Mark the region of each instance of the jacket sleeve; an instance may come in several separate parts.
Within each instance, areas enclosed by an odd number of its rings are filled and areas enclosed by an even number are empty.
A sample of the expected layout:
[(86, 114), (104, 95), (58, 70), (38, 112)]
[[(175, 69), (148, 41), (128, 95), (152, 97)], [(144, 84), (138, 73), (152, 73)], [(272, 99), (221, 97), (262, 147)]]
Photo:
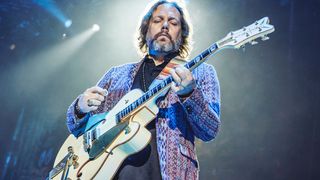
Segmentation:
[(204, 141), (209, 141), (215, 138), (219, 128), (220, 124), (220, 90), (218, 78), (215, 70), (213, 66), (207, 64), (203, 64), (201, 69), (200, 66), (194, 74), (196, 80), (197, 86), (194, 90), (190, 96), (182, 100), (182, 103), (187, 113), (188, 119), (195, 136), (200, 139)]
[[(84, 132), (86, 125), (87, 122), (91, 115), (91, 113), (87, 113), (84, 117), (80, 118), (75, 114), (75, 106), (78, 101), (79, 97), (79, 95), (72, 103), (67, 110), (67, 118), (66, 122), (69, 132), (73, 134), (76, 138), (77, 137), (81, 136)], [(106, 72), (102, 78), (101, 78), (97, 84), (97, 86), (102, 87), (100, 88), (108, 89), (109, 86), (112, 80), (112, 75), (114, 72), (114, 68), (111, 68), (110, 70)]]

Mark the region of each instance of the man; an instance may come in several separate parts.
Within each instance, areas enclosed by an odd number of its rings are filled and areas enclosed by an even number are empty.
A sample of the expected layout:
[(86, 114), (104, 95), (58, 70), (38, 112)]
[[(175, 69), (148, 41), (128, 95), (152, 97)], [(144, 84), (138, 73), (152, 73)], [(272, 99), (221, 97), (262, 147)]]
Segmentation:
[[(219, 118), (220, 110), (220, 94), (219, 85), (216, 73), (213, 67), (207, 64), (202, 64), (191, 73), (186, 67), (180, 66), (173, 68), (170, 72), (174, 80), (169, 91), (166, 95), (157, 102), (159, 109), (157, 116), (146, 128), (152, 133), (152, 140), (146, 148), (136, 154), (129, 156), (122, 165), (114, 179), (198, 179), (199, 173), (199, 167), (195, 151), (195, 146), (194, 142), (196, 137), (204, 141), (210, 141), (216, 136), (220, 122)], [(111, 68), (102, 78), (95, 87), (89, 88), (74, 101), (69, 108), (67, 114), (67, 124), (70, 132), (77, 136), (83, 134), (83, 128), (91, 115), (111, 110), (120, 99), (131, 90), (137, 88), (147, 91), (149, 86), (171, 59), (176, 57), (185, 58), (188, 56), (190, 48), (190, 25), (187, 18), (185, 10), (175, 2), (161, 1), (157, 1), (149, 10), (143, 18), (139, 30), (139, 47), (144, 56), (140, 62)]]

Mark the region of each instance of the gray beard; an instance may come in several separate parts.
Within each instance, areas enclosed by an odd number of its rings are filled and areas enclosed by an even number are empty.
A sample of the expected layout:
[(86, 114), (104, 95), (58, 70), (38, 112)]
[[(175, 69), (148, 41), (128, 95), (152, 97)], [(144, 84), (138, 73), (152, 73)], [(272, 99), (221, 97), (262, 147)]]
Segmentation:
[(173, 52), (177, 52), (179, 50), (181, 43), (181, 38), (180, 38), (175, 42), (171, 41), (171, 43), (162, 45), (157, 42), (157, 41), (153, 39), (151, 40), (147, 40), (147, 44), (149, 48), (149, 53), (152, 54), (156, 55), (157, 54), (168, 54)]

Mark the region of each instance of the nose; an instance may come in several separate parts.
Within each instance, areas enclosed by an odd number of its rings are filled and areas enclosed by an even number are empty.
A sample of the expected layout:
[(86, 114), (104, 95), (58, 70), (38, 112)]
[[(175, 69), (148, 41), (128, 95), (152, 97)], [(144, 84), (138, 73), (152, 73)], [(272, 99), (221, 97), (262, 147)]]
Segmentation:
[(162, 26), (162, 31), (164, 31), (164, 30), (168, 31), (168, 23), (169, 22), (165, 21)]

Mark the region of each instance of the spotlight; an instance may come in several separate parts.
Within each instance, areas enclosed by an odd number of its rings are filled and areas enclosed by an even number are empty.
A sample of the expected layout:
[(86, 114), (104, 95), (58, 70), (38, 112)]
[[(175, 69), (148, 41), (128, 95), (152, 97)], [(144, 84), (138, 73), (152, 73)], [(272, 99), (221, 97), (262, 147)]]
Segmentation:
[(92, 26), (92, 30), (96, 32), (100, 30), (100, 26), (97, 24), (95, 24)]
[(72, 20), (69, 19), (65, 21), (64, 24), (66, 28), (69, 28), (72, 24)]
[(16, 47), (16, 45), (15, 44), (11, 44), (10, 46), (10, 50), (14, 50)]
[(62, 39), (65, 39), (67, 36), (67, 34), (65, 33), (62, 34)]

